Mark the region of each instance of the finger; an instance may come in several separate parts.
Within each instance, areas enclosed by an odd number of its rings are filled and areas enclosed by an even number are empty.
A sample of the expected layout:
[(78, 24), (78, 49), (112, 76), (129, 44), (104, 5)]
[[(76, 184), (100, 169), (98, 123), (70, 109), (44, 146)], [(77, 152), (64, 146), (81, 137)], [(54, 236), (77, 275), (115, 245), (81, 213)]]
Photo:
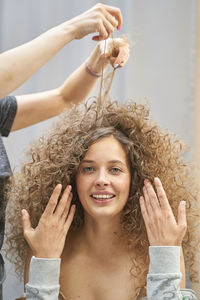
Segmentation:
[(121, 12), (121, 10), (119, 8), (111, 6), (105, 5), (104, 4), (105, 9), (113, 16), (117, 19), (118, 23), (118, 27), (117, 25), (118, 30), (120, 30), (122, 25), (123, 19)]
[(187, 227), (186, 212), (186, 205), (185, 201), (181, 201), (178, 208), (178, 225), (182, 232), (185, 233)]
[(61, 184), (58, 184), (54, 189), (52, 194), (47, 205), (41, 218), (44, 217), (46, 217), (52, 214), (53, 214), (57, 204), (59, 196), (61, 192), (62, 186)]
[(69, 184), (65, 189), (61, 198), (54, 213), (54, 215), (58, 217), (59, 218), (60, 218), (67, 206), (69, 210), (69, 207), (68, 200), (71, 190), (72, 187)]
[(115, 16), (111, 14), (106, 10), (105, 9), (102, 11), (105, 18), (112, 26), (113, 28), (114, 26), (114, 30), (117, 26), (118, 28), (118, 21), (115, 17)]
[(104, 27), (107, 33), (107, 37), (108, 39), (110, 35), (111, 35), (115, 28), (107, 19), (104, 19), (103, 22)]
[(97, 31), (99, 34), (100, 35), (96, 35), (92, 37), (92, 39), (98, 41), (105, 40), (108, 36), (107, 30), (105, 29), (104, 24), (102, 20), (100, 20)]
[(107, 39), (114, 30), (115, 29), (109, 21), (105, 18), (104, 18), (100, 21), (99, 26), (99, 28), (98, 33), (99, 31), (99, 36), (94, 36), (95, 39), (98, 38), (98, 40), (103, 40)]
[(117, 58), (116, 56), (113, 62), (113, 66), (114, 64), (118, 64), (119, 68), (120, 67), (124, 66), (127, 61), (129, 57), (129, 52), (128, 47), (125, 47), (121, 48), (120, 46), (119, 50)]
[(165, 210), (170, 210), (172, 213), (171, 207), (168, 201), (165, 191), (159, 178), (157, 177), (155, 177), (154, 180), (155, 187), (157, 192), (158, 197), (161, 207)]
[(68, 216), (71, 203), (72, 199), (72, 193), (70, 193), (68, 197), (67, 203), (65, 208), (61, 217), (62, 217), (62, 218), (65, 223), (67, 216)]
[(160, 211), (160, 206), (157, 195), (156, 194), (153, 187), (150, 182), (149, 180), (146, 180), (144, 181), (146, 190), (149, 198), (149, 201), (154, 212), (156, 211)]
[[(125, 49), (120, 47), (119, 47), (117, 55), (117, 57), (115, 57), (115, 63), (120, 65), (123, 60), (124, 62), (124, 60), (126, 53)], [(112, 58), (112, 55), (111, 56)]]
[(22, 209), (21, 213), (22, 215), (21, 219), (22, 221), (23, 232), (25, 233), (27, 231), (31, 230), (32, 228), (30, 220), (30, 218), (29, 214), (26, 209)]
[(139, 200), (140, 204), (141, 211), (145, 224), (146, 228), (148, 228), (148, 221), (149, 219), (145, 203), (144, 197), (142, 195)]
[(143, 187), (144, 201), (146, 208), (148, 216), (152, 216), (153, 212), (151, 204), (150, 198), (148, 194), (146, 186)]
[(65, 229), (67, 233), (69, 229), (73, 220), (75, 214), (76, 208), (76, 206), (74, 205), (72, 205), (68, 216), (65, 223)]

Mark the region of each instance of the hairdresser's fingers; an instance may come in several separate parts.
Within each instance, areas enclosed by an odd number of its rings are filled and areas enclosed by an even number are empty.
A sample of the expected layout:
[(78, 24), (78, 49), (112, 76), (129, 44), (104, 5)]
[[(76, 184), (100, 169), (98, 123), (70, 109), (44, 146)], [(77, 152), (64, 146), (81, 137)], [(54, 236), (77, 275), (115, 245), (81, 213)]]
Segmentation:
[(118, 27), (118, 21), (116, 17), (105, 9), (103, 7), (102, 12), (106, 20), (111, 24), (114, 29), (113, 28), (113, 32), (115, 28)]
[(92, 37), (93, 40), (99, 41), (107, 39), (114, 30), (114, 28), (105, 18), (99, 22), (99, 30), (98, 28), (99, 35), (95, 36)]
[(58, 199), (61, 192), (62, 186), (61, 184), (58, 184), (54, 189), (52, 194), (41, 218), (45, 218), (48, 217), (48, 216), (53, 214), (57, 204), (58, 203)]
[(71, 207), (69, 214), (67, 218), (64, 226), (65, 228), (65, 232), (68, 232), (69, 229), (73, 220), (75, 214), (76, 208), (77, 207), (73, 204)]
[(119, 31), (121, 28), (123, 20), (122, 16), (121, 11), (119, 8), (111, 6), (105, 5), (104, 4), (105, 9), (113, 16), (117, 19), (118, 23), (117, 27)]
[(98, 29), (96, 31), (100, 34), (96, 36), (93, 36), (92, 38), (93, 40), (98, 41), (104, 40), (108, 37), (108, 33), (105, 27), (104, 28), (104, 24), (102, 20), (100, 20), (98, 25)]
[(109, 38), (109, 37), (114, 30), (115, 28), (113, 25), (104, 18), (102, 21), (101, 25), (101, 29), (103, 29), (103, 33), (104, 35), (101, 34), (101, 31), (99, 37), (98, 35), (98, 40), (104, 40), (108, 38)]
[(54, 217), (55, 216), (59, 218), (60, 218), (67, 206), (69, 210), (69, 205), (68, 200), (71, 190), (72, 187), (69, 184), (65, 189), (61, 198), (58, 204), (54, 213)]
[(110, 35), (111, 35), (115, 28), (107, 19), (104, 19), (103, 22), (104, 27), (107, 32), (107, 37), (108, 39)]
[(187, 228), (186, 212), (186, 205), (185, 201), (181, 201), (178, 208), (178, 223), (177, 221), (179, 229), (182, 235), (184, 236), (185, 233)]
[(111, 57), (110, 60), (113, 67), (117, 65), (117, 67), (123, 67), (125, 65), (129, 58), (129, 47), (120, 47), (119, 50), (117, 57)]
[(21, 213), (22, 215), (21, 220), (22, 218), (22, 225), (24, 234), (25, 236), (27, 232), (34, 229), (32, 227), (31, 225), (30, 218), (29, 214), (26, 209), (22, 209)]

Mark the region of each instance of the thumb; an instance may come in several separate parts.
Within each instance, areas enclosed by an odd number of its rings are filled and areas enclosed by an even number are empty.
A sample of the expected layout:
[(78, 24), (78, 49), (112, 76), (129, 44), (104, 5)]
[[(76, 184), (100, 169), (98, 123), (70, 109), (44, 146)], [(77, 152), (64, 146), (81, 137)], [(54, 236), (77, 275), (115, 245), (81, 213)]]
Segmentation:
[(30, 218), (29, 214), (26, 209), (22, 209), (21, 213), (22, 215), (21, 220), (22, 218), (22, 224), (23, 230), (24, 232), (32, 229), (31, 222), (30, 223)]

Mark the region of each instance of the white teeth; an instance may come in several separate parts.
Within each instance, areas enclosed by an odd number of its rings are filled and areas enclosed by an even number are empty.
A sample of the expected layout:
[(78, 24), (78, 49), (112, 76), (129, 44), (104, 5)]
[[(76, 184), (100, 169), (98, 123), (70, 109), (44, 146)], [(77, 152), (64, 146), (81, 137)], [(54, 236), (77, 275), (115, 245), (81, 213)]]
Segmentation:
[(109, 199), (113, 197), (113, 195), (107, 195), (109, 194), (101, 195), (103, 194), (99, 195), (92, 195), (93, 198), (100, 199)]

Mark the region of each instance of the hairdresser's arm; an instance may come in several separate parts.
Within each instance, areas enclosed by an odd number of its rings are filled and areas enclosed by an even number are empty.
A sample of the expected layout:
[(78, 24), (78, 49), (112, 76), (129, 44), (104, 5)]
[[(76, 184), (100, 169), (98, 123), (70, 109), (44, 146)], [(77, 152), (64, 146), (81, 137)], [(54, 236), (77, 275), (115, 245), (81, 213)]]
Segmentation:
[[(60, 259), (65, 243), (66, 237), (74, 216), (75, 210), (75, 206), (70, 207), (72, 197), (71, 188), (69, 185), (64, 192), (58, 204), (59, 196), (61, 192), (61, 185), (57, 185), (53, 192), (44, 212), (41, 217), (37, 227), (33, 229), (30, 222), (30, 218), (28, 212), (25, 210), (22, 211), (22, 221), (24, 233), (24, 236), (29, 245), (31, 254), (28, 256), (25, 272), (26, 294), (26, 299), (33, 300), (31, 299), (38, 300), (36, 299), (45, 300), (58, 300), (59, 288)], [(30, 272), (29, 269), (29, 261), (30, 263)], [(32, 254), (34, 257), (31, 258)]]
[[(16, 96), (18, 109), (11, 130), (15, 130), (23, 128), (47, 119), (55, 116), (59, 114), (69, 107), (72, 103), (76, 104), (85, 99), (94, 86), (98, 79), (98, 77), (93, 76), (87, 72), (85, 66), (84, 62), (79, 68), (75, 70), (63, 84), (59, 87), (55, 89), (39, 93), (19, 96)], [(107, 66), (108, 61), (101, 57), (101, 53), (98, 44), (88, 59), (88, 62), (93, 70), (98, 73), (102, 71), (102, 65)]]
[(122, 16), (119, 8), (101, 4), (97, 4), (89, 10), (78, 16), (53, 28), (31, 41), (23, 45), (0, 54), (0, 100), (13, 91), (23, 83), (44, 64), (49, 60), (62, 48), (69, 42), (74, 39), (80, 39), (91, 33), (99, 33), (92, 39), (97, 40), (104, 40), (113, 32), (116, 27), (120, 29), (122, 22)]
[[(78, 104), (86, 98), (98, 80), (98, 77), (91, 75), (86, 69), (86, 62), (84, 62), (78, 69), (74, 71), (62, 85), (56, 89), (35, 94), (25, 95), (16, 97), (18, 106), (17, 112), (11, 131), (23, 128), (55, 116), (62, 112), (73, 104)], [(114, 58), (111, 53), (105, 57), (102, 54), (102, 42), (99, 42), (87, 60), (88, 65), (93, 72), (100, 74), (107, 67), (108, 63), (115, 59), (123, 61), (123, 65), (128, 60), (129, 52), (128, 44), (125, 45), (120, 43), (119, 39), (114, 43), (119, 46), (119, 51), (118, 56)]]
[[(147, 278), (147, 296), (148, 300), (155, 300), (167, 298), (181, 300), (185, 294), (180, 290), (180, 285), (182, 273), (184, 278), (185, 268), (181, 269), (181, 244), (187, 228), (186, 215), (185, 202), (181, 201), (178, 208), (178, 215), (177, 222), (175, 218), (160, 180), (156, 177), (154, 181), (156, 192), (149, 181), (145, 180), (143, 191), (144, 196), (140, 197), (141, 210), (145, 224), (150, 246), (149, 250), (150, 258), (150, 263), (149, 272)], [(181, 288), (185, 288), (185, 281), (181, 284)], [(196, 299), (191, 293), (191, 299)]]

